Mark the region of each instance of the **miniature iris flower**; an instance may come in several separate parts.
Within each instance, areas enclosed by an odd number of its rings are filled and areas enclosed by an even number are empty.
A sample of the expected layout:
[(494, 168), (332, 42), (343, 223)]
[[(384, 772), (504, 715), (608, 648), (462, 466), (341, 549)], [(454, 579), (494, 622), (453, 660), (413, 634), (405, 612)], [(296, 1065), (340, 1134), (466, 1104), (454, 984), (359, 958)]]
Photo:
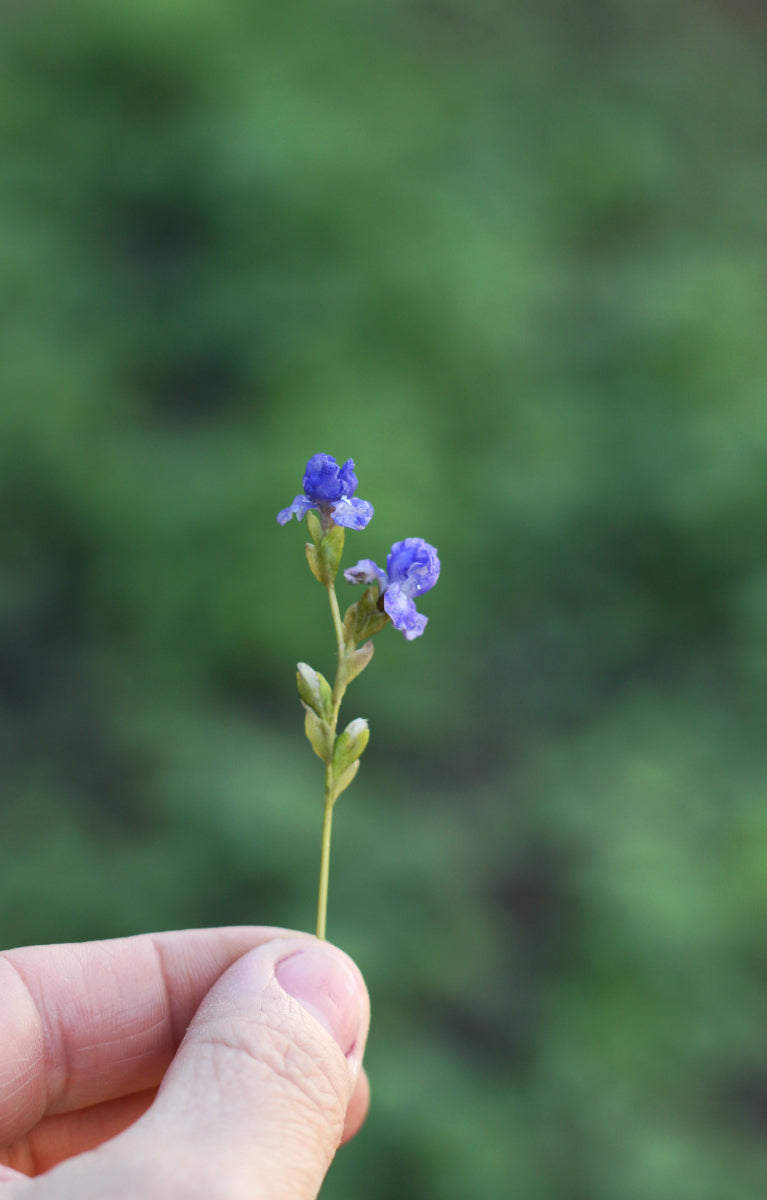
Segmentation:
[(303, 494), (296, 497), (291, 505), (278, 513), (277, 520), (283, 526), (294, 516), (300, 521), (309, 510), (318, 509), (324, 529), (332, 523), (356, 530), (363, 530), (373, 516), (373, 506), (367, 501), (353, 497), (358, 481), (354, 471), (354, 462), (350, 458), (340, 468), (334, 458), (325, 454), (317, 454), (308, 460), (303, 480)]
[(441, 571), (436, 549), (420, 538), (408, 538), (392, 545), (384, 570), (368, 558), (344, 572), (347, 582), (370, 584), (342, 617), (335, 588), (345, 541), (345, 528), (363, 530), (373, 516), (373, 505), (354, 496), (358, 481), (351, 458), (341, 466), (330, 455), (318, 454), (309, 459), (303, 479), (304, 492), (276, 517), (283, 526), (294, 516), (300, 521), (307, 514), (306, 558), (313, 577), (327, 590), (337, 649), (335, 679), (332, 683), (304, 661), (297, 664), (297, 689), (304, 711), (304, 730), (314, 752), (326, 765), (316, 929), (318, 939), (326, 935), (332, 817), (336, 802), (355, 779), (370, 735), (367, 720), (358, 716), (339, 733), (340, 708), (348, 687), (371, 662), (374, 649), (372, 638), (390, 622), (410, 641), (423, 633), (428, 620), (415, 608), (415, 598), (434, 587)]
[(384, 610), (390, 618), (394, 627), (401, 631), (407, 640), (413, 640), (424, 632), (428, 619), (417, 611), (413, 598), (430, 590), (437, 582), (440, 572), (440, 562), (435, 548), (420, 538), (408, 538), (394, 544), (387, 558), (385, 571), (370, 559), (362, 560), (343, 573), (349, 583), (373, 583), (378, 582)]

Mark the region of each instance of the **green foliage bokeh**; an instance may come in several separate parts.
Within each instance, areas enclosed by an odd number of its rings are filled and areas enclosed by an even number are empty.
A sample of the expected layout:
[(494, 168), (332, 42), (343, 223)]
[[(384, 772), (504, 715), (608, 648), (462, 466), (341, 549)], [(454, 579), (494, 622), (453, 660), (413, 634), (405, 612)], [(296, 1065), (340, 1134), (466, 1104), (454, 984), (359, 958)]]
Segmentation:
[(362, 965), (374, 1002), (368, 1062), (375, 1102), (365, 1131), (335, 1162), (322, 1196), (383, 1200), (757, 1200), (767, 1182), (767, 300), (767, 26), (759, 6), (651, 0), (361, 2), (81, 3), (5, 5), (0, 20), (0, 732), (3, 945), (100, 937), (199, 924), (266, 923), (312, 928), (323, 781), (303, 735), (293, 676), (297, 659), (332, 671), (332, 636), (323, 597), (303, 563), (304, 527), (275, 525), (315, 451), (353, 458), (375, 522), (347, 540), (347, 561), (382, 556), (395, 538), (422, 535), (439, 548), (444, 578), (422, 604), (431, 624), (417, 644), (384, 630), (372, 665), (349, 692), (344, 716), (368, 716), (373, 734), (357, 783), (338, 801), (328, 931)]

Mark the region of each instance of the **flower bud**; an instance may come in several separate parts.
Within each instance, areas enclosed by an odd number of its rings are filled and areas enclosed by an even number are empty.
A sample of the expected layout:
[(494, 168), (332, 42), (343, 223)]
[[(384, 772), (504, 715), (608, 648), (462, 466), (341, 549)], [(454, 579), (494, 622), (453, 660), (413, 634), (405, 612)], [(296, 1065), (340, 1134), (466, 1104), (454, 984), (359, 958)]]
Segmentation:
[(305, 663), (297, 663), (297, 685), (300, 698), (307, 705), (321, 718), (325, 720), (329, 719), (332, 708), (332, 693), (328, 681), (318, 672)]
[(369, 738), (368, 721), (363, 718), (357, 718), (351, 722), (336, 740), (333, 755), (333, 772), (337, 778), (360, 757), (368, 742)]

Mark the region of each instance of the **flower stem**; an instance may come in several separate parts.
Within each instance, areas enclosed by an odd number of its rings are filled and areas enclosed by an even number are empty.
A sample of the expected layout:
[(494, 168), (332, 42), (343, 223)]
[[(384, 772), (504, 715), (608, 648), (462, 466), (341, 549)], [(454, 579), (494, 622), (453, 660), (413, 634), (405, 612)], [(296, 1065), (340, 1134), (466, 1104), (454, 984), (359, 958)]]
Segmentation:
[[(325, 774), (325, 796), (321, 846), (321, 856), (318, 901), (316, 933), (318, 938), (324, 939), (326, 935), (326, 926), (332, 817), (334, 800), (333, 791), (335, 780), (332, 762), (327, 762)], [(340, 705), (346, 686), (343, 669), (343, 661), (346, 653), (343, 626), (334, 585), (330, 582), (327, 587), (337, 644), (337, 668), (332, 694), (332, 708), (330, 720), (330, 744), (334, 746)]]
[[(334, 585), (331, 581), (327, 586), (338, 651), (338, 668), (340, 668), (342, 658), (344, 654), (344, 634), (337, 597), (335, 591)], [(336, 682), (339, 680), (339, 674), (337, 669)]]
[(321, 856), (318, 903), (316, 935), (319, 939), (325, 939), (328, 892), (330, 848), (333, 807), (332, 803), (328, 803), (329, 787), (327, 781), (327, 775), (332, 773), (332, 769), (329, 764), (326, 770), (326, 795), (322, 831)]

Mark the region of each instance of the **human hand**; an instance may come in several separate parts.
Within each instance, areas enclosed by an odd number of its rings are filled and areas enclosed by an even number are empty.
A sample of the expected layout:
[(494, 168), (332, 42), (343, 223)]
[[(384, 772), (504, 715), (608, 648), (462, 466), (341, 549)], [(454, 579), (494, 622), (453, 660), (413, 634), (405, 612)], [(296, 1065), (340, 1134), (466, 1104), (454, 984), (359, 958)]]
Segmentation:
[(341, 951), (310, 936), (270, 928), (238, 927), (148, 935), (111, 941), (10, 950), (0, 955), (0, 1200), (246, 1200), (310, 1200), (316, 1196), (337, 1146), (356, 1132), (366, 1116), (369, 1092), (361, 1065), (369, 1018), (367, 994), (358, 969)]

